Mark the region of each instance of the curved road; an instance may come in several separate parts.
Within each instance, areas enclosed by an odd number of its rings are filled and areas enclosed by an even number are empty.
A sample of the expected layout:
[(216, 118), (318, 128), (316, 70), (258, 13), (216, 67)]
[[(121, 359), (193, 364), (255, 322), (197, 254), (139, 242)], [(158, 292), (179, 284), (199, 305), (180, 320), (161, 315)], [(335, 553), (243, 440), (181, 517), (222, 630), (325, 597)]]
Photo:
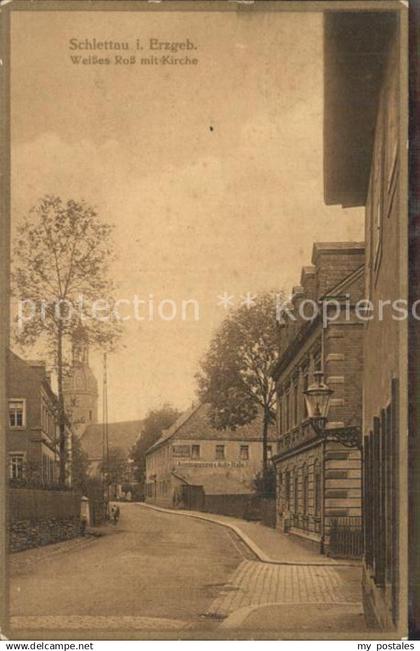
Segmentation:
[(246, 546), (229, 529), (177, 513), (166, 513), (135, 504), (122, 504), (120, 524), (101, 528), (106, 534), (98, 538), (79, 539), (11, 555), (11, 637), (21, 639), (139, 639), (144, 638), (171, 639), (195, 637), (225, 638), (228, 628), (234, 633), (250, 631), (251, 635), (295, 637), (309, 635), (351, 637), (367, 631), (360, 595), (360, 567), (346, 566), (299, 564), (280, 565), (260, 562), (253, 557)]
[(218, 622), (204, 615), (207, 609), (220, 592), (232, 573), (245, 558), (236, 538), (226, 529), (206, 522), (159, 512), (133, 504), (122, 504), (120, 523), (114, 529), (110, 524), (105, 530), (108, 534), (88, 542), (64, 543), (62, 553), (53, 553), (55, 546), (23, 552), (12, 556), (10, 607), (14, 631), (34, 631), (42, 626), (54, 631), (57, 636), (60, 630), (67, 629), (67, 634), (75, 637), (77, 629), (96, 631), (104, 629), (126, 631), (153, 630), (212, 629)]

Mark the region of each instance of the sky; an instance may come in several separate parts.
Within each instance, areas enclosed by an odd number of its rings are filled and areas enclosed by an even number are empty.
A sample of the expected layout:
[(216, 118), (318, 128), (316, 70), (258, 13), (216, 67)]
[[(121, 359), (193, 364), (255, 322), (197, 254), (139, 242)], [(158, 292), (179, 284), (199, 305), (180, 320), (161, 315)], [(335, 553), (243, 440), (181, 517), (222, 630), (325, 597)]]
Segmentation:
[[(310, 263), (313, 242), (363, 239), (363, 211), (324, 205), (322, 165), (322, 15), (315, 13), (233, 11), (225, 12), (45, 12), (12, 12), (11, 104), (12, 184), (12, 224), (16, 225), (41, 195), (50, 194), (86, 201), (95, 206), (102, 219), (115, 225), (114, 241), (117, 258), (111, 270), (119, 298), (131, 301), (135, 295), (148, 304), (140, 322), (130, 310), (118, 350), (108, 360), (109, 420), (137, 419), (166, 401), (184, 410), (195, 398), (195, 374), (213, 333), (228, 311), (220, 296), (231, 296), (234, 307), (249, 293), (272, 289), (289, 291), (299, 283), (301, 267)], [(69, 50), (69, 41), (100, 40), (128, 43), (136, 64), (115, 64), (113, 57), (121, 52), (90, 51), (86, 54), (112, 57), (109, 65), (75, 64), (70, 57), (87, 53)], [(191, 42), (195, 48), (173, 55), (197, 57), (198, 65), (146, 65), (139, 62), (141, 57), (174, 53), (149, 51), (149, 38), (165, 42)], [(102, 386), (101, 354), (91, 351), (91, 366)], [(197, 307), (182, 317), (182, 301), (194, 300)], [(137, 37), (144, 51), (134, 50)]]

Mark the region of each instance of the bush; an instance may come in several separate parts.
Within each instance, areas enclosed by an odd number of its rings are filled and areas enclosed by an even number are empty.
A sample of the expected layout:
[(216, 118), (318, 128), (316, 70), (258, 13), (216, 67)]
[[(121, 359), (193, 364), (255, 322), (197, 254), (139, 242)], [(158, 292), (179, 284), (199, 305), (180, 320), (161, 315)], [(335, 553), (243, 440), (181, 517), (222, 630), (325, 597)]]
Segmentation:
[(62, 485), (56, 482), (52, 483), (46, 483), (39, 479), (30, 478), (26, 479), (9, 479), (9, 485), (11, 488), (34, 489), (48, 490), (59, 491), (70, 491), (75, 489), (66, 485)]
[(267, 497), (275, 497), (276, 493), (276, 474), (274, 466), (269, 466), (266, 473), (265, 478), (262, 472), (258, 472), (255, 477), (253, 481), (254, 488), (257, 494)]

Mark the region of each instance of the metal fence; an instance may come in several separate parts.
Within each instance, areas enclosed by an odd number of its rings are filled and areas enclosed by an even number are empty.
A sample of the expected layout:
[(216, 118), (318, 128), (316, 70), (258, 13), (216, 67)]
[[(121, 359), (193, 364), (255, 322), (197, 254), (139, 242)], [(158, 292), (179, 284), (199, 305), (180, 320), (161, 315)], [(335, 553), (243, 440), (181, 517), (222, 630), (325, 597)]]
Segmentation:
[(361, 558), (363, 555), (363, 549), (364, 545), (363, 540), (362, 517), (350, 516), (342, 517), (330, 518), (328, 522), (329, 532), (329, 551), (331, 556), (335, 556), (349, 558)]

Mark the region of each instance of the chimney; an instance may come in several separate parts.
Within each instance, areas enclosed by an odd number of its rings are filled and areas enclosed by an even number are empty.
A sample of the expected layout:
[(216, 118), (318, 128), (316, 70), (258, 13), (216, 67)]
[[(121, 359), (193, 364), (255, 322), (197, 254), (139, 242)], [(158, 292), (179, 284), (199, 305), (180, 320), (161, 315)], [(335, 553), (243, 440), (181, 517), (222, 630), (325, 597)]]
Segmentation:
[(354, 271), (364, 264), (364, 257), (365, 247), (363, 242), (331, 242), (329, 243), (315, 243), (313, 249), (312, 262), (316, 269), (316, 300), (320, 299), (328, 293), (328, 291), (341, 282)]
[(304, 293), (305, 299), (316, 300), (316, 270), (314, 266), (303, 266), (301, 274), (301, 279), (300, 283), (302, 287)]

